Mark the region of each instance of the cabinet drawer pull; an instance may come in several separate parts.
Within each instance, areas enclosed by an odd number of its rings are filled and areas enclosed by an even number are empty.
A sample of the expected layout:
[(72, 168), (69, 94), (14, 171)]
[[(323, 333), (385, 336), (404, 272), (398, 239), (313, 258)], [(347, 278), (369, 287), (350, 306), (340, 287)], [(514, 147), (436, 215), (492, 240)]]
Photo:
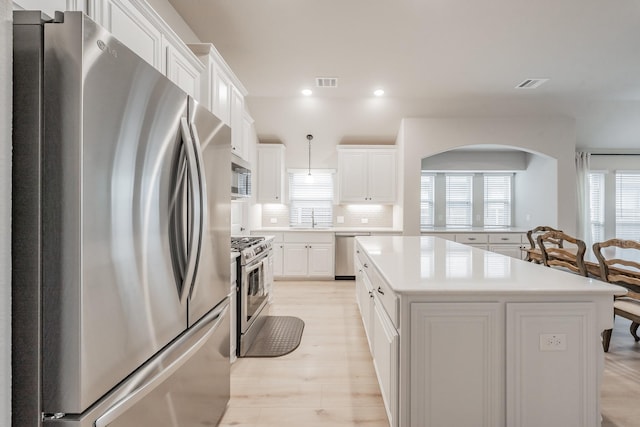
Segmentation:
[(502, 237), (501, 239), (502, 241), (506, 241), (510, 239), (506, 237)]
[(377, 292), (383, 295), (384, 295), (384, 291), (380, 288), (382, 287), (378, 287)]
[(366, 263), (365, 262), (363, 266), (366, 268), (368, 268), (368, 264)]
[(478, 240), (474, 237), (469, 237), (468, 239), (469, 241), (473, 241)]

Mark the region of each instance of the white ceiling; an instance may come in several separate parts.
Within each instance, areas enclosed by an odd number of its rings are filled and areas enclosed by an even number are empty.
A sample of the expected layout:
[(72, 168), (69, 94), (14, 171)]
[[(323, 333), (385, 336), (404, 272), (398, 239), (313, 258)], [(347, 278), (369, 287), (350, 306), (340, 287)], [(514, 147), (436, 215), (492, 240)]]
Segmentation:
[[(576, 118), (578, 147), (640, 148), (640, 2), (636, 0), (298, 0), (169, 0), (201, 40), (213, 43), (249, 91), (247, 101), (260, 138), (305, 143), (305, 134), (314, 133), (314, 141), (341, 142), (394, 142), (402, 117), (509, 115), (567, 115)], [(513, 87), (528, 78), (547, 78), (551, 79), (537, 90), (517, 90)], [(338, 89), (313, 87), (317, 76), (338, 77)], [(303, 97), (299, 91), (307, 86), (315, 91), (313, 97)], [(371, 94), (377, 87), (384, 87), (385, 97), (377, 98)]]

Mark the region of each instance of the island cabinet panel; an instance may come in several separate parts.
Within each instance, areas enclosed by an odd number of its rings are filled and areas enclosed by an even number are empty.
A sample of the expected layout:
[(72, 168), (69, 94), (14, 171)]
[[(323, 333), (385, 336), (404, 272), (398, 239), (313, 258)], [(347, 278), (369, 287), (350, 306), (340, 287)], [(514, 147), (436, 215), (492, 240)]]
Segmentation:
[(507, 393), (507, 427), (576, 426), (594, 427), (600, 425), (597, 400), (598, 386), (594, 372), (598, 372), (603, 362), (599, 333), (593, 333), (596, 328), (596, 303), (507, 303)]
[(374, 365), (388, 418), (391, 426), (398, 426), (398, 405), (399, 359), (399, 334), (389, 319), (385, 311), (377, 298), (372, 298), (373, 303), (372, 322), (373, 348), (373, 355)]
[[(613, 296), (625, 294), (624, 288), (474, 248), (467, 245), (430, 237), (404, 236), (357, 236), (355, 256), (360, 267), (356, 286), (358, 300), (391, 427), (594, 427), (600, 425), (599, 388), (605, 363), (599, 334), (613, 326)], [(398, 366), (390, 366), (397, 355)]]
[(504, 340), (502, 306), (498, 303), (411, 303), (410, 378), (410, 427), (423, 427), (453, 426), (460, 427), (489, 427), (504, 426), (504, 360), (503, 356)]

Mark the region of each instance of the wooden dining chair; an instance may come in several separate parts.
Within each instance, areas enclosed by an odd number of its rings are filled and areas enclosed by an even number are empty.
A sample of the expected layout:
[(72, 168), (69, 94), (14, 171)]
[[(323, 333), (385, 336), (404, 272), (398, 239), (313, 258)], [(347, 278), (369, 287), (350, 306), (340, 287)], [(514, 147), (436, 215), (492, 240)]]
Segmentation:
[[(524, 250), (526, 254), (525, 257), (525, 261), (532, 262), (539, 264), (543, 264), (542, 254), (539, 248), (536, 244), (536, 240), (538, 236), (547, 232), (552, 231), (561, 231), (556, 229), (549, 226), (538, 226), (533, 229), (528, 230), (526, 235), (528, 240), (530, 244), (530, 247)], [(563, 241), (556, 242), (556, 246), (561, 247), (563, 246)]]
[[(586, 251), (586, 244), (581, 240), (567, 234), (561, 231), (549, 231), (538, 236), (536, 241), (541, 252), (543, 264), (548, 267), (553, 267), (566, 270), (586, 277), (588, 273), (584, 260), (584, 256)], [(571, 244), (570, 248), (565, 246), (567, 242)]]
[[(614, 298), (614, 314), (631, 320), (630, 332), (636, 342), (640, 341), (637, 330), (640, 325), (640, 242), (631, 240), (611, 239), (604, 242), (595, 242), (592, 247), (600, 267), (601, 280), (626, 287), (629, 292), (624, 296)], [(604, 351), (608, 352), (612, 330), (610, 329), (603, 332), (603, 343)]]

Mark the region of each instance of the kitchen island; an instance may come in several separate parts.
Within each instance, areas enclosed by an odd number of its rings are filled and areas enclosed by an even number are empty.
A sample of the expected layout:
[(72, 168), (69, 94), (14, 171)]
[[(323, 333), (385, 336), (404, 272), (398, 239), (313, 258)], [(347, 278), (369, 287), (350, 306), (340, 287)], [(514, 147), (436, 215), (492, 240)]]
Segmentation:
[(443, 427), (600, 426), (599, 390), (604, 360), (600, 334), (613, 325), (613, 296), (626, 293), (623, 288), (435, 237), (372, 236), (356, 238), (354, 258), (357, 274), (356, 293), (391, 427)]

